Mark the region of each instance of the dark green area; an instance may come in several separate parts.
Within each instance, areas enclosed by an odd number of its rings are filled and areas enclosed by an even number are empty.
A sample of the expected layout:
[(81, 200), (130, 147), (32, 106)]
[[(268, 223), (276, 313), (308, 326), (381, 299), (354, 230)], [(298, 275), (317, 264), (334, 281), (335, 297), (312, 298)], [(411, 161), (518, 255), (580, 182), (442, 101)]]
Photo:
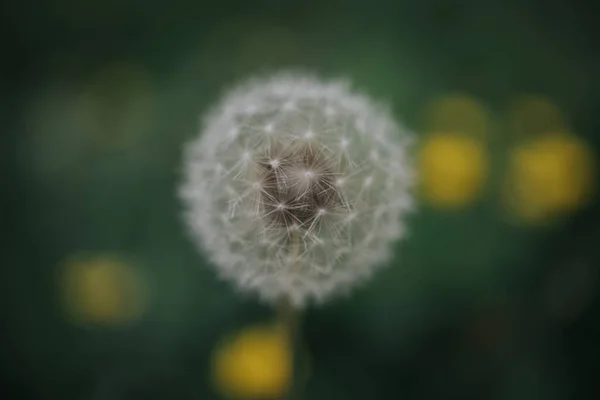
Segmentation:
[[(540, 227), (516, 226), (503, 217), (499, 193), (505, 150), (514, 141), (504, 120), (509, 105), (520, 93), (535, 93), (552, 99), (567, 117), (569, 125), (598, 154), (600, 63), (595, 37), (593, 1), (356, 1), (193, 1), (3, 1), (0, 20), (4, 39), (0, 87), (1, 145), (0, 165), (3, 239), (0, 275), (0, 399), (216, 399), (209, 380), (209, 356), (222, 335), (271, 317), (271, 311), (251, 298), (239, 297), (227, 283), (220, 282), (185, 234), (176, 194), (182, 145), (197, 133), (199, 117), (227, 86), (248, 75), (286, 67), (303, 67), (329, 77), (347, 76), (366, 92), (388, 101), (399, 118), (415, 131), (423, 130), (422, 111), (431, 100), (448, 93), (461, 92), (473, 96), (491, 111), (492, 177), (483, 196), (463, 211), (441, 212), (423, 203), (409, 221), (410, 238), (399, 245), (395, 262), (353, 295), (309, 310), (303, 320), (302, 339), (311, 356), (311, 372), (297, 399), (543, 399), (598, 398), (599, 324), (598, 320), (600, 212), (596, 200), (575, 213)], [(145, 315), (129, 327), (78, 327), (65, 319), (56, 279), (60, 261), (79, 252), (120, 254), (142, 268), (152, 293)], [(88, 116), (71, 108), (71, 100), (91, 90), (102, 95), (91, 100), (107, 114)], [(136, 83), (134, 101), (145, 106), (135, 117), (120, 114), (131, 104), (119, 82)], [(135, 66), (124, 75), (111, 75), (104, 86), (101, 71), (113, 64)], [(559, 316), (548, 310), (548, 299), (561, 309), (576, 310)], [(547, 282), (558, 273), (565, 277), (549, 291)], [(594, 271), (583, 285), (579, 265)]]

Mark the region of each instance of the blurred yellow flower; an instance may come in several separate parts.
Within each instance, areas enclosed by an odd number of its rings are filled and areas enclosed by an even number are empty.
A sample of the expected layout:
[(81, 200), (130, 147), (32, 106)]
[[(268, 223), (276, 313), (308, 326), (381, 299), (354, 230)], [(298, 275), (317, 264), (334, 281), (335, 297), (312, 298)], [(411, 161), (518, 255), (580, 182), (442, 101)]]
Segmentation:
[(212, 369), (214, 381), (220, 392), (227, 397), (238, 399), (264, 399), (280, 397), (286, 390), (291, 381), (292, 367), (292, 354), (285, 330), (277, 326), (253, 326), (245, 329), (236, 335), (226, 340), (219, 345), (214, 353)]
[(508, 174), (506, 184), (506, 196), (510, 210), (517, 216), (524, 220), (531, 221), (541, 220), (562, 213), (571, 211), (582, 205), (589, 196), (592, 190), (594, 161), (592, 153), (580, 139), (574, 135), (567, 133), (549, 133), (541, 137), (528, 141), (514, 148), (510, 154)]
[(152, 80), (148, 72), (139, 66), (127, 63), (108, 64), (100, 70), (81, 88), (81, 93), (73, 110), (80, 132), (87, 135), (103, 148), (114, 149), (121, 149), (136, 143), (152, 130), (156, 111), (156, 98)]
[(511, 132), (519, 136), (529, 137), (555, 131), (563, 130), (565, 126), (565, 118), (559, 107), (549, 99), (545, 97), (537, 95), (521, 95), (515, 99), (510, 108), (508, 118), (510, 128)]
[(489, 116), (485, 107), (474, 98), (465, 94), (453, 94), (437, 98), (425, 109), (425, 123), (426, 131), (431, 132), (459, 132), (473, 136), (482, 137), (486, 135), (489, 129)]
[(97, 255), (93, 256), (77, 255), (66, 260), (61, 271), (62, 294), (66, 311), (73, 320), (77, 322), (92, 324), (113, 325), (131, 321), (140, 315), (143, 309), (145, 294), (140, 276), (136, 274), (132, 266), (115, 257), (107, 255)]
[(465, 205), (474, 199), (481, 190), (487, 176), (488, 162), (484, 142), (468, 136), (457, 134), (435, 133), (424, 138), (419, 156), (419, 172), (421, 193), (430, 203), (441, 208), (453, 208)]

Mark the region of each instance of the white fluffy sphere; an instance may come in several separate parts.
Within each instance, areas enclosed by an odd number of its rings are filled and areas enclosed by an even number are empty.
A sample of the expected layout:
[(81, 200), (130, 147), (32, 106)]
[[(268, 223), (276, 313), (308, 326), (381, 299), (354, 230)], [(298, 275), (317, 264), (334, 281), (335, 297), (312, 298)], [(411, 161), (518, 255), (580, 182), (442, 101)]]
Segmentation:
[(251, 80), (231, 90), (205, 118), (200, 136), (186, 146), (184, 165), (185, 176), (180, 193), (186, 209), (186, 220), (199, 247), (207, 253), (221, 276), (236, 283), (241, 290), (258, 292), (263, 300), (270, 301), (287, 298), (299, 308), (311, 300), (321, 301), (333, 294), (344, 291), (369, 277), (374, 269), (390, 260), (392, 244), (404, 235), (403, 217), (411, 208), (410, 188), (413, 180), (413, 172), (407, 150), (413, 136), (394, 121), (389, 111), (363, 95), (353, 92), (345, 82), (325, 82), (311, 76), (285, 72), (270, 77)]

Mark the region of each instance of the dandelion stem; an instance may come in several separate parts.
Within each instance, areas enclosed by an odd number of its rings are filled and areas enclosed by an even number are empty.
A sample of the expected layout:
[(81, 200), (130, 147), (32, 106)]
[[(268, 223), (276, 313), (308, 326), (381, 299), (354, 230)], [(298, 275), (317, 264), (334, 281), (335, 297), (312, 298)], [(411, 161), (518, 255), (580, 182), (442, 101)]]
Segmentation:
[[(282, 297), (279, 302), (278, 307), (278, 316), (279, 322), (284, 332), (289, 350), (291, 371), (290, 372), (290, 381), (286, 389), (282, 394), (281, 399), (291, 400), (293, 395), (296, 372), (297, 358), (296, 350), (299, 332), (298, 328), (299, 322), (299, 310), (294, 306), (289, 297)], [(291, 236), (290, 247), (289, 246), (291, 258), (296, 258), (300, 252), (301, 244), (301, 240), (300, 236), (297, 232), (293, 232)]]

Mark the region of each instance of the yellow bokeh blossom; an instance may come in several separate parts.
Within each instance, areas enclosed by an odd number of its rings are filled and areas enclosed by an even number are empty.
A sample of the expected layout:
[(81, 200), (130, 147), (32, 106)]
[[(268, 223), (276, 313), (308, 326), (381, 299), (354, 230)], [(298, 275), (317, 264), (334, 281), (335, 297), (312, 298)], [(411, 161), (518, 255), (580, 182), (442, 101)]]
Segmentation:
[(473, 137), (457, 134), (435, 133), (424, 138), (419, 156), (419, 174), (421, 194), (433, 205), (442, 208), (453, 208), (465, 205), (474, 199), (480, 192), (487, 176), (488, 162), (485, 143)]
[(486, 108), (474, 98), (466, 94), (451, 94), (437, 98), (426, 107), (424, 116), (425, 120), (425, 129), (430, 132), (437, 132), (441, 131), (450, 132), (460, 132), (471, 136), (484, 137), (489, 132), (489, 114)]
[(106, 255), (77, 255), (66, 260), (61, 269), (61, 286), (65, 309), (71, 319), (79, 323), (99, 325), (115, 325), (132, 321), (141, 314), (145, 298), (145, 293), (141, 279), (132, 266), (117, 257)]
[(102, 148), (111, 149), (122, 149), (137, 143), (152, 130), (156, 111), (156, 98), (152, 80), (148, 72), (135, 64), (122, 63), (108, 65), (98, 71), (82, 88), (73, 110), (75, 120), (81, 133), (89, 137)]
[(286, 391), (291, 381), (292, 367), (292, 354), (285, 330), (277, 326), (253, 326), (245, 329), (236, 335), (225, 340), (218, 346), (214, 354), (212, 369), (214, 382), (220, 392), (228, 398), (241, 399), (266, 399), (279, 397)]
[(557, 105), (547, 98), (539, 95), (520, 95), (513, 103), (509, 111), (508, 120), (510, 129), (513, 134), (522, 137), (530, 137), (536, 135), (542, 135), (548, 132), (563, 130), (566, 125), (565, 117)]
[(509, 208), (515, 215), (523, 220), (530, 221), (544, 220), (558, 214), (572, 211), (584, 203), (591, 193), (593, 180), (593, 172), (594, 162), (592, 153), (580, 139), (573, 134), (564, 133), (549, 133), (516, 146), (510, 154), (508, 175), (506, 180), (505, 193)]

